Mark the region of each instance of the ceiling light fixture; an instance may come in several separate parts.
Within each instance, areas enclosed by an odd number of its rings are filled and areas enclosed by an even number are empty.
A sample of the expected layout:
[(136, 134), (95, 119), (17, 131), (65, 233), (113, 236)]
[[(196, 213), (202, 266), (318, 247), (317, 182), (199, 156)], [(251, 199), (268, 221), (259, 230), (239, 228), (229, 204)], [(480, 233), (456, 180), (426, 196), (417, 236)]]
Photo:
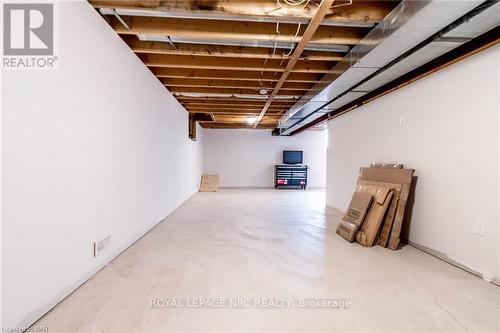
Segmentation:
[(261, 88), (259, 91), (260, 94), (262, 95), (266, 95), (268, 93), (268, 89), (266, 88)]

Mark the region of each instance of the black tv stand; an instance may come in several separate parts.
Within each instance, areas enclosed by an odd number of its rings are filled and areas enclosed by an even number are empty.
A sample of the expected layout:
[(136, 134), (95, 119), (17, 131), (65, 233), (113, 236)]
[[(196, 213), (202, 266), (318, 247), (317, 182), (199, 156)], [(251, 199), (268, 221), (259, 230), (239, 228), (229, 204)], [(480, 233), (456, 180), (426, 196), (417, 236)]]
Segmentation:
[(307, 172), (308, 168), (307, 165), (299, 164), (279, 164), (275, 166), (275, 189), (284, 188), (295, 188), (306, 189), (307, 183)]

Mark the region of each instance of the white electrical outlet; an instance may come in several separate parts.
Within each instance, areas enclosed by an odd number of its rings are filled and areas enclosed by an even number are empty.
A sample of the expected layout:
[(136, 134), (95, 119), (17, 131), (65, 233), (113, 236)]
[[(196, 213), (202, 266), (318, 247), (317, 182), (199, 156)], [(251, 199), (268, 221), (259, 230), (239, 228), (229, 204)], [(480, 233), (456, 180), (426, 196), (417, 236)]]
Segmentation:
[(486, 236), (486, 222), (481, 220), (476, 220), (475, 234), (482, 236)]
[(109, 234), (100, 238), (94, 242), (94, 256), (96, 257), (106, 250), (110, 245), (111, 241), (111, 235)]
[(399, 122), (401, 127), (404, 127), (406, 125), (406, 121), (405, 117), (400, 117)]

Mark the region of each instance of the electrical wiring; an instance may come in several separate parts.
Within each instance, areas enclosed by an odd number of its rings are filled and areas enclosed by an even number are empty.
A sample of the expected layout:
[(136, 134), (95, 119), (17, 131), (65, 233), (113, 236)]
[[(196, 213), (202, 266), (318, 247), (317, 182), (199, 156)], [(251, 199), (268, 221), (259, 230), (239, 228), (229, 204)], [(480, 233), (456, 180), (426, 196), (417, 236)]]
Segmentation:
[[(311, 0), (283, 0), (286, 5), (295, 6), (299, 6), (303, 5), (303, 9), (304, 7), (305, 9)], [(272, 10), (267, 13), (266, 14), (270, 13), (274, 11), (282, 9), (283, 7), (281, 0), (276, 0), (278, 7)]]
[[(298, 24), (297, 30), (295, 34), (291, 39), (291, 45), (288, 53), (283, 53), (282, 58), (278, 66), (281, 67), (286, 57), (289, 57), (292, 53), (295, 46), (294, 40), (296, 39), (300, 31), (301, 25), (301, 21)], [(283, 0), (286, 5), (295, 6), (299, 6), (303, 5), (304, 10), (310, 2), (311, 3), (317, 6), (319, 5), (313, 0)], [(280, 35), (279, 26), (279, 20), (276, 23), (276, 34), (273, 40), (274, 40)], [(282, 0), (276, 0), (278, 7), (272, 10), (273, 11), (279, 10), (283, 8), (283, 6), (281, 2)], [(261, 72), (260, 76), (264, 76), (263, 75), (264, 70), (267, 63), (268, 57), (266, 57)], [(276, 48), (276, 42), (274, 45), (273, 53), (271, 57), (274, 56)], [(349, 0), (349, 4), (341, 4), (337, 6), (347, 5), (352, 4), (352, 0)], [(278, 71), (276, 71), (273, 76), (274, 77), (277, 75)]]
[(352, 0), (349, 0), (349, 2), (335, 5), (334, 5), (330, 8), (335, 8), (343, 6), (348, 6), (352, 5)]
[(284, 0), (285, 3), (292, 6), (299, 6), (305, 3), (304, 7), (305, 6), (306, 6), (309, 1), (310, 0)]
[(166, 36), (168, 40), (168, 41), (170, 44), (174, 49), (174, 50), (178, 50), (177, 49), (175, 45), (171, 39), (170, 36)]
[(296, 33), (295, 34), (291, 39), (291, 46), (289, 52), (287, 54), (283, 53), (283, 56), (288, 56), (292, 53), (294, 46), (294, 42), (293, 42), (298, 35), (300, 30), (301, 24), (300, 22), (299, 22)]
[[(273, 54), (272, 52), (271, 56), (267, 56), (265, 59), (262, 70), (261, 71), (260, 77), (261, 76), (263, 76), (263, 71), (264, 73), (265, 66), (269, 57), (273, 58), (276, 52), (277, 42), (274, 43)], [(260, 84), (260, 81), (259, 82)]]
[(269, 57), (266, 57), (264, 61), (264, 63), (260, 73), (260, 76), (263, 76), (264, 70)]

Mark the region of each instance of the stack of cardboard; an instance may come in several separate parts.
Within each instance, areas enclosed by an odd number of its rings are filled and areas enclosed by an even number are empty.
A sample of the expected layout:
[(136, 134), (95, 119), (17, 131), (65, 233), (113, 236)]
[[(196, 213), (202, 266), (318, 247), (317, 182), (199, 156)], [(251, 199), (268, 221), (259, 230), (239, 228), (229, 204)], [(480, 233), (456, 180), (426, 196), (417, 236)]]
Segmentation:
[(200, 187), (199, 192), (216, 192), (218, 189), (219, 180), (219, 176), (217, 175), (202, 175), (201, 183)]
[(348, 209), (337, 229), (337, 233), (350, 242), (356, 241), (362, 245), (369, 247), (377, 244), (394, 250), (398, 248), (405, 210), (414, 173), (414, 169), (404, 169), (402, 164), (372, 164), (370, 168), (361, 168), (355, 192)]

